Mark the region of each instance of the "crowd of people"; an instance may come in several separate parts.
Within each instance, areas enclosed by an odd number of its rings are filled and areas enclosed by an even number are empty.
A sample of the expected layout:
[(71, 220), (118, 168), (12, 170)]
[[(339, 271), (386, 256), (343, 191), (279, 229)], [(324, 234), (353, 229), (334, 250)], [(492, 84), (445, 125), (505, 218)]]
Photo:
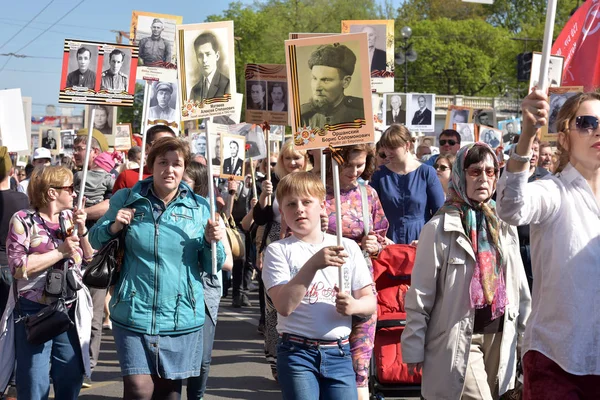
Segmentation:
[[(206, 158), (196, 153), (166, 125), (155, 125), (146, 132), (146, 158), (140, 175), (140, 148), (134, 148), (119, 166), (100, 132), (94, 131), (89, 150), (86, 129), (74, 141), (73, 166), (66, 160), (54, 166), (49, 150), (36, 148), (26, 168), (14, 168), (6, 147), (0, 147), (0, 242), (2, 334), (13, 340), (0, 341), (0, 385), (11, 383), (18, 399), (47, 399), (52, 384), (56, 399), (76, 399), (82, 387), (89, 387), (98, 361), (103, 329), (112, 329), (124, 385), (123, 399), (179, 399), (186, 379), (188, 399), (202, 399), (206, 390), (220, 301), (229, 297), (234, 308), (249, 307), (253, 275), (257, 277), (260, 307), (259, 333), (264, 335), (265, 357), (285, 399), (369, 399), (369, 382), (377, 322), (377, 293), (373, 279), (373, 261), (386, 247), (398, 244), (417, 246), (411, 285), (404, 302), (408, 319), (400, 341), (403, 361), (411, 374), (422, 374), (422, 397), (428, 399), (496, 399), (516, 386), (518, 371), (523, 370), (522, 391), (525, 399), (600, 399), (600, 362), (596, 305), (600, 230), (594, 222), (600, 217), (600, 94), (581, 93), (567, 100), (556, 117), (557, 149), (536, 139), (539, 128), (549, 121), (548, 95), (536, 90), (524, 99), (522, 132), (506, 154), (478, 141), (461, 146), (461, 134), (450, 128), (439, 133), (439, 152), (417, 141), (406, 126), (392, 123), (376, 144), (358, 144), (329, 150), (323, 166), (317, 151), (298, 150), (289, 140), (277, 152), (245, 169), (257, 173), (239, 181), (208, 179)], [(83, 272), (98, 250), (121, 235), (125, 248), (116, 285), (108, 289), (87, 288), (82, 279)], [(43, 344), (31, 342), (25, 320), (61, 300), (73, 324)], [(208, 192), (213, 184), (219, 218), (210, 218)], [(332, 159), (339, 163), (339, 195), (333, 191)], [(74, 205), (81, 190), (86, 194), (81, 209)], [(89, 151), (85, 187), (81, 170)], [(51, 287), (60, 280), (59, 295)], [(337, 271), (343, 267), (342, 283)]]

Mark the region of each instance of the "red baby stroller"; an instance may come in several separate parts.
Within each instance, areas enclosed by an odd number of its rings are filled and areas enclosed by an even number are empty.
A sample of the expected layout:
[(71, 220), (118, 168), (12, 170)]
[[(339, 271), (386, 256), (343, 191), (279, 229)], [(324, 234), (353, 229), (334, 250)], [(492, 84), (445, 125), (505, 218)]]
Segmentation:
[(384, 399), (384, 395), (395, 397), (420, 397), (421, 374), (409, 376), (407, 365), (402, 362), (402, 354), (400, 341), (402, 333), (406, 324), (406, 315), (404, 307), (405, 296), (411, 282), (411, 276), (416, 254), (416, 247), (407, 245), (395, 244), (386, 247), (373, 262), (373, 270), (378, 296), (378, 314), (373, 355), (371, 362), (369, 383), (372, 400)]

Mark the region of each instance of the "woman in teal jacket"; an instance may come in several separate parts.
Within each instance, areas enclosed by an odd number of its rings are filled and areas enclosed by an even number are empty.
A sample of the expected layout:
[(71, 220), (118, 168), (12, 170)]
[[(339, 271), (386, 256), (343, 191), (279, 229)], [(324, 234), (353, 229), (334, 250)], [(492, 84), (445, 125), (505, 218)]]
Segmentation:
[(205, 319), (203, 292), (199, 265), (209, 273), (212, 268), (211, 240), (218, 241), (216, 258), (219, 270), (225, 258), (223, 246), (220, 242), (223, 236), (218, 224), (210, 221), (208, 203), (194, 194), (191, 188), (181, 181), (186, 167), (190, 160), (188, 143), (176, 138), (167, 137), (156, 140), (147, 159), (147, 165), (154, 171), (152, 176), (138, 183), (131, 189), (120, 190), (111, 198), (109, 211), (90, 229), (90, 240), (93, 247), (98, 249), (128, 225), (125, 242), (125, 252), (120, 274), (110, 305), (110, 317), (113, 323), (113, 331), (124, 382), (124, 399), (179, 399), (183, 379), (199, 375), (202, 356), (202, 327)]

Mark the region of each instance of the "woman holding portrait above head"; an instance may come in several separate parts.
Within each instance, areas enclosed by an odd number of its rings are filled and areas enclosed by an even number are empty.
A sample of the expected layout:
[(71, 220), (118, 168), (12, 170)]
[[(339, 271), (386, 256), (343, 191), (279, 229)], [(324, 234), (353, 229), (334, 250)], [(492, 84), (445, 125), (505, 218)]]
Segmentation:
[[(124, 399), (178, 399), (181, 393), (183, 379), (200, 374), (203, 346), (202, 330), (205, 322), (205, 310), (201, 271), (212, 273), (212, 257), (216, 257), (218, 270), (226, 260), (222, 242), (223, 234), (217, 222), (211, 222), (208, 202), (193, 193), (189, 186), (181, 182), (185, 169), (190, 161), (189, 143), (175, 137), (163, 137), (155, 141), (146, 159), (153, 176), (139, 182), (131, 189), (122, 189), (111, 198), (109, 210), (90, 230), (91, 243), (98, 249), (125, 229), (125, 249), (119, 278), (110, 305), (110, 315), (124, 386)], [(217, 255), (211, 252), (211, 240), (217, 241)]]
[(578, 93), (565, 102), (557, 116), (559, 162), (554, 175), (528, 183), (531, 152), (540, 126), (546, 125), (549, 112), (548, 96), (543, 92), (536, 89), (526, 97), (521, 106), (523, 114), (522, 133), (498, 186), (498, 211), (501, 218), (513, 225), (530, 224), (530, 240), (533, 277), (533, 308), (523, 341), (524, 399), (572, 398), (587, 399), (600, 399), (600, 366), (597, 349), (600, 332), (600, 317), (596, 305), (600, 299), (597, 288), (600, 277), (600, 226), (597, 222), (600, 215), (600, 93)]
[[(372, 277), (373, 271), (371, 257), (376, 257), (387, 243), (386, 233), (389, 225), (376, 191), (364, 182), (369, 180), (375, 168), (375, 159), (374, 150), (371, 145), (362, 144), (342, 147), (335, 149), (336, 153), (343, 161), (339, 171), (342, 228), (342, 236), (353, 240), (361, 247)], [(359, 400), (369, 400), (368, 382), (370, 361), (373, 351), (377, 314), (373, 314), (369, 318), (363, 319), (353, 318), (352, 330), (349, 338)], [(337, 213), (332, 183), (329, 183), (326, 195), (327, 233), (336, 235), (336, 217)], [(327, 156), (328, 181), (332, 182), (331, 155)]]
[[(88, 241), (85, 225), (86, 215), (83, 210), (72, 210), (75, 197), (72, 172), (63, 166), (50, 166), (33, 171), (28, 188), (31, 209), (18, 211), (11, 219), (7, 240), (8, 261), (18, 296), (14, 309), (15, 329), (17, 397), (21, 399), (43, 399), (48, 397), (52, 378), (55, 399), (77, 399), (85, 375), (90, 376), (89, 341), (80, 342), (79, 337), (89, 337), (91, 333), (92, 301), (88, 290), (82, 283), (81, 264), (92, 259), (93, 250)], [(64, 291), (70, 318), (76, 325), (43, 344), (33, 344), (28, 341), (25, 323), (20, 317), (37, 313), (60, 297), (46, 285), (48, 273), (65, 272), (61, 291)], [(78, 230), (78, 236), (72, 234), (75, 225)], [(2, 362), (9, 361), (7, 357), (3, 357)]]
[(444, 205), (424, 227), (420, 237), (409, 290), (405, 301), (407, 323), (401, 339), (403, 361), (408, 364), (409, 372), (422, 369), (422, 397), (429, 399), (495, 399), (514, 386), (517, 360), (517, 345), (530, 311), (530, 297), (520, 255), (516, 227), (501, 222), (498, 218), (492, 198), (498, 177), (499, 167), (494, 151), (486, 144), (478, 142), (460, 148), (453, 165), (448, 198)]
[(434, 163), (433, 167), (436, 171), (437, 176), (442, 186), (445, 195), (447, 198), (449, 191), (449, 184), (451, 176), (453, 164), (456, 158), (453, 154), (445, 154), (443, 155), (439, 155)]
[(412, 153), (413, 141), (409, 130), (405, 126), (394, 124), (385, 131), (380, 140), (381, 146), (389, 163), (381, 167), (374, 173), (370, 184), (377, 192), (390, 225), (387, 235), (394, 243), (403, 244), (410, 244), (417, 239), (423, 226), (444, 203), (444, 195), (443, 190), (433, 168), (418, 161)]

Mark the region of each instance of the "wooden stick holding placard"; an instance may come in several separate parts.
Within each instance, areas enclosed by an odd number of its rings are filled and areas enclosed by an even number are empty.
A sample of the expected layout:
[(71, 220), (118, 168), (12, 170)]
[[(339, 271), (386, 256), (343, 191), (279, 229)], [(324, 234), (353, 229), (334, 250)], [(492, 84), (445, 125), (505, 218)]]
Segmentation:
[[(87, 141), (86, 150), (83, 167), (82, 176), (77, 202), (77, 208), (78, 210), (82, 209), (86, 183), (88, 171), (88, 167), (92, 145), (93, 131), (94, 121), (96, 108), (92, 108), (90, 115), (90, 124), (89, 124)], [(73, 235), (77, 235), (78, 229), (76, 223), (74, 226)]]
[(253, 195), (253, 199), (257, 200), (258, 199), (257, 194), (256, 175), (256, 172), (255, 167), (253, 162), (252, 157), (249, 158), (250, 162), (251, 173), (252, 185)]
[(322, 182), (325, 187), (327, 186), (326, 179), (326, 155), (323, 150), (324, 149), (319, 149), (319, 151), (318, 155), (320, 159), (320, 163), (321, 169), (320, 173)]
[[(342, 215), (339, 175), (339, 164), (332, 153), (332, 167), (333, 177), (334, 195), (336, 210), (336, 228), (337, 246), (342, 246)], [(343, 266), (339, 268), (338, 275), (338, 287), (340, 292), (345, 293), (349, 293), (350, 291), (349, 283), (347, 277), (347, 269)], [(322, 165), (322, 170), (325, 170), (325, 164)]]
[[(206, 141), (207, 145), (206, 152), (206, 157), (208, 166), (207, 170), (208, 176), (208, 188), (209, 190), (208, 199), (210, 210), (210, 218), (214, 223), (216, 220), (216, 214), (214, 182), (212, 167), (212, 160), (213, 158), (209, 132), (211, 131), (212, 117), (206, 121)], [(213, 240), (211, 243), (211, 250), (212, 272), (213, 275), (217, 275), (217, 260), (216, 256), (217, 252), (217, 242)]]
[[(145, 161), (146, 156), (145, 151), (147, 139), (146, 137), (147, 119), (146, 107), (143, 107), (142, 114), (142, 120), (140, 128), (142, 137), (141, 156), (140, 162), (139, 175), (138, 179), (139, 181), (143, 180), (143, 173)], [(150, 95), (150, 84), (148, 80), (145, 80), (144, 95), (144, 102)]]
[[(267, 163), (267, 173), (266, 180), (270, 182), (271, 180), (271, 170), (270, 157), (271, 159), (270, 144), (269, 140), (270, 132), (270, 126), (269, 124), (266, 120), (262, 125), (263, 132), (265, 136), (266, 145), (267, 149), (267, 153), (266, 157), (268, 162)], [(267, 205), (272, 205), (271, 201), (271, 197), (270, 195), (267, 199)]]

